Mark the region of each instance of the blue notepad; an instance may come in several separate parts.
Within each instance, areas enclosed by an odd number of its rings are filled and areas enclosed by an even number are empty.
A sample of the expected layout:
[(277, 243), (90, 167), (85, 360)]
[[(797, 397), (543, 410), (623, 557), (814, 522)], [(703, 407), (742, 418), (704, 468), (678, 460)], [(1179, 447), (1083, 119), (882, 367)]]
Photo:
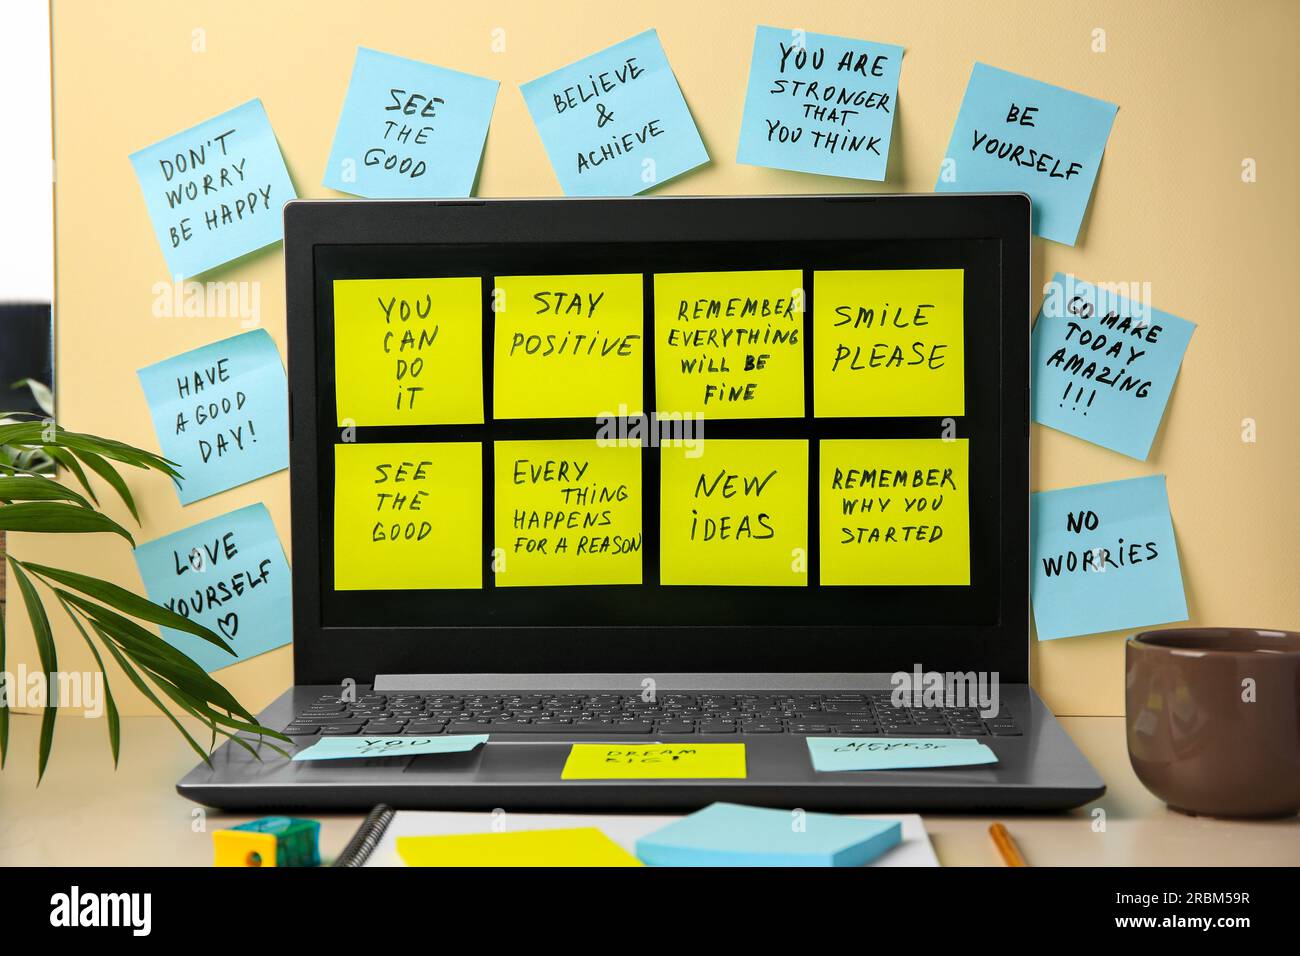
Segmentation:
[(865, 820), (827, 814), (750, 807), (718, 802), (637, 840), (636, 855), (649, 866), (762, 866), (849, 867), (865, 865), (901, 841), (901, 821), (892, 820)]

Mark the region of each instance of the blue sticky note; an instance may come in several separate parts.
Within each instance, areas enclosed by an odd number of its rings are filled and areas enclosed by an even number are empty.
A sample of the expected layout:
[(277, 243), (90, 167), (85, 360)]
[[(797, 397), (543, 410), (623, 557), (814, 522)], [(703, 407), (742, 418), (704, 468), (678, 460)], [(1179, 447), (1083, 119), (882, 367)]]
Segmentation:
[(471, 196), (498, 90), (497, 81), (359, 46), (323, 181), (325, 186), (351, 194), (373, 198), (467, 197)]
[(656, 32), (653, 28), (521, 86), (521, 91), (566, 196), (628, 196), (638, 194), (707, 162), (709, 158)]
[(408, 736), (382, 736), (322, 737), (313, 745), (294, 754), (292, 760), (325, 760), (355, 758), (385, 758), (468, 752), (487, 742), (489, 734), (426, 737)]
[(1033, 366), (1033, 419), (1041, 423), (1143, 461), (1147, 458), (1196, 324), (1119, 294), (1112, 288), (1103, 288), (1057, 272), (1048, 290), (1032, 334)]
[(962, 738), (894, 738), (808, 737), (807, 741), (814, 769), (823, 772), (913, 769), (970, 766), (997, 763), (997, 757), (991, 749), (979, 741)]
[(1188, 615), (1164, 474), (1037, 493), (1031, 495), (1032, 603), (1039, 641), (1183, 621)]
[(188, 278), (283, 239), (282, 206), (297, 196), (261, 100), (257, 98), (130, 155), (170, 276)]
[(277, 347), (266, 330), (258, 329), (210, 344), (141, 369), (139, 373), (163, 455), (177, 465), (183, 479), (175, 484), (180, 501), (185, 505), (288, 467), (287, 379)]
[(210, 672), (291, 642), (292, 635), (290, 571), (278, 535), (264, 504), (258, 503), (194, 525), (137, 547), (134, 553), (149, 599), (205, 626), (222, 636), (235, 652), (233, 656), (197, 636), (166, 627), (161, 629), (162, 638)]
[(973, 69), (935, 188), (936, 192), (1024, 192), (1032, 198), (1034, 234), (1073, 246), (1083, 219), (1118, 107), (1113, 104), (977, 62)]
[(903, 52), (902, 46), (765, 26), (757, 26), (737, 156), (740, 163), (819, 174), (882, 181), (886, 172)]
[(637, 840), (636, 856), (650, 866), (756, 866), (851, 867), (865, 865), (901, 841), (901, 822), (892, 820), (865, 820), (833, 815), (715, 803)]

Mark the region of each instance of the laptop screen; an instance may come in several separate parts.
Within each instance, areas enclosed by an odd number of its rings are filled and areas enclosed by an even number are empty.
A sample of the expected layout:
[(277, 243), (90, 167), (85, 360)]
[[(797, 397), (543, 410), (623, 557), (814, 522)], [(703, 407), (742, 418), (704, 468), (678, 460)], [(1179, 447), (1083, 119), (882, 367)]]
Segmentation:
[(696, 241), (410, 244), (319, 244), (313, 247), (320, 623), (323, 628), (364, 629), (380, 642), (385, 629), (421, 629), (428, 638), (487, 644), (516, 632), (544, 641), (548, 629), (584, 629), (596, 665), (621, 633), (682, 648), (723, 628), (797, 627), (848, 646), (872, 638), (872, 629), (999, 625), (1001, 495), (1002, 245), (996, 238)]

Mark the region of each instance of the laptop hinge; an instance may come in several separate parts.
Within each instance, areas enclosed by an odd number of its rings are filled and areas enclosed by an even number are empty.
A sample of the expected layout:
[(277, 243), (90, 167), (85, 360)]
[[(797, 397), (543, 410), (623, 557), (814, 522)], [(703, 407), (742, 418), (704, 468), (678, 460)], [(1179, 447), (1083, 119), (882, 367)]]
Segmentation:
[(816, 673), (748, 674), (678, 673), (650, 675), (642, 674), (384, 674), (376, 676), (374, 687), (376, 691), (471, 691), (531, 690), (554, 691), (614, 691), (636, 693), (652, 688), (657, 692), (716, 690), (756, 690), (807, 691), (881, 689), (890, 688), (890, 674), (820, 674)]

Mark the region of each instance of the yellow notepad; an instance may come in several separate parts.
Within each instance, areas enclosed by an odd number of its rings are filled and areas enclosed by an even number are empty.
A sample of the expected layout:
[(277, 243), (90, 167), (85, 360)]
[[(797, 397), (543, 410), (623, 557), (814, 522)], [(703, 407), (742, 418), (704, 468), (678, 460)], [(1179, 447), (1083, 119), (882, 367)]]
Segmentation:
[(397, 837), (396, 844), (398, 855), (409, 866), (470, 867), (630, 867), (644, 865), (596, 827), (511, 832)]
[(744, 743), (717, 743), (713, 744), (574, 744), (563, 768), (562, 779), (571, 780), (610, 779), (746, 779), (745, 747)]

